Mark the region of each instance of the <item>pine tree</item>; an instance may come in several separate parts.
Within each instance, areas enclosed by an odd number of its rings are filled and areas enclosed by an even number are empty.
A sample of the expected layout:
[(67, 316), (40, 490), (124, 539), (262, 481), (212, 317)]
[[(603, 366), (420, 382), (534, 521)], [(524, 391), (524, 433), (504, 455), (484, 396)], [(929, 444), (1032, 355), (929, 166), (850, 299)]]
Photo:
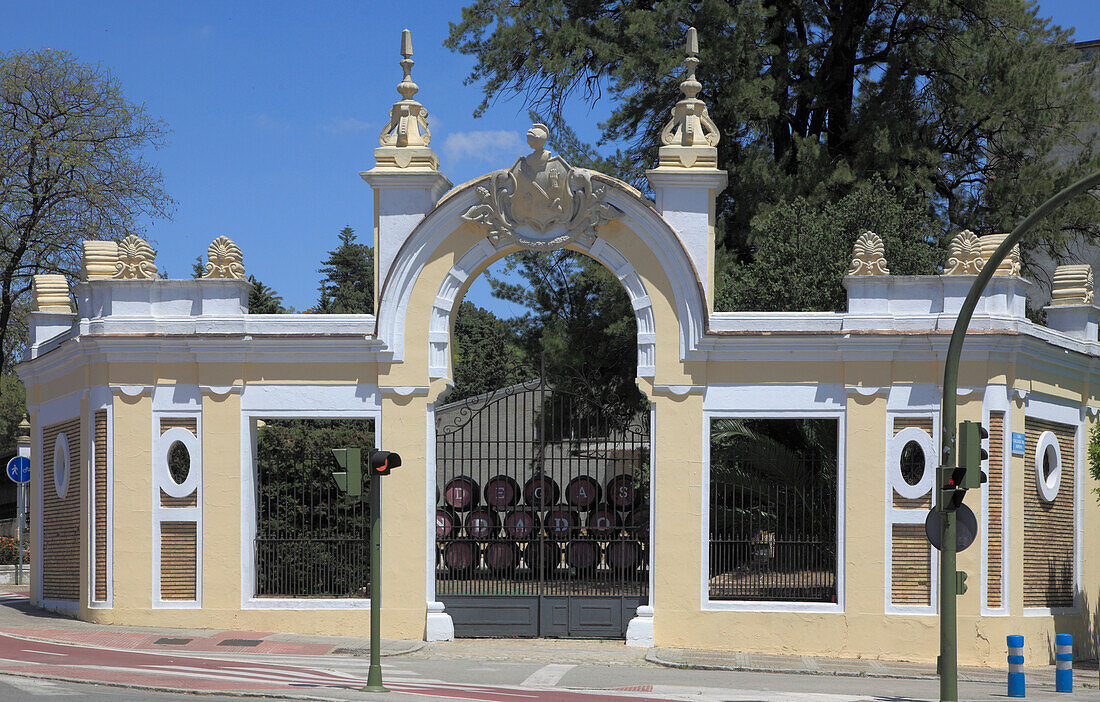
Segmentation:
[(348, 225), (340, 231), (340, 245), (330, 252), (319, 271), (323, 275), (319, 289), (320, 295), (315, 311), (324, 314), (374, 314), (374, 257), (372, 247), (357, 242), (354, 230)]

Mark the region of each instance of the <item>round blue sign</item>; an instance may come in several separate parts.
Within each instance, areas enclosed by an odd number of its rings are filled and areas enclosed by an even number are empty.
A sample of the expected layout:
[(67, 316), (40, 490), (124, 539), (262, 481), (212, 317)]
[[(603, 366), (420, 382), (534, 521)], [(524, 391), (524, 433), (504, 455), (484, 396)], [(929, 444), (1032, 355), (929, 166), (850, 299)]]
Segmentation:
[(7, 473), (10, 479), (16, 483), (22, 484), (28, 482), (30, 478), (30, 461), (27, 457), (17, 456), (8, 461), (7, 466)]

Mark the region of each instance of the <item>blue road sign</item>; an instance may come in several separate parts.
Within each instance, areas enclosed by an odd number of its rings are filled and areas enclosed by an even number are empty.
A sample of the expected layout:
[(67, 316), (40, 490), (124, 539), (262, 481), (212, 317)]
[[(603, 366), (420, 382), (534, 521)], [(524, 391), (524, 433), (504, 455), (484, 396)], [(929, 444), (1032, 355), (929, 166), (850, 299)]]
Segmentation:
[(1020, 432), (1012, 432), (1012, 455), (1023, 456), (1025, 452), (1025, 434)]
[(30, 461), (27, 457), (17, 456), (8, 461), (7, 466), (7, 474), (12, 481), (19, 484), (27, 483), (30, 478)]

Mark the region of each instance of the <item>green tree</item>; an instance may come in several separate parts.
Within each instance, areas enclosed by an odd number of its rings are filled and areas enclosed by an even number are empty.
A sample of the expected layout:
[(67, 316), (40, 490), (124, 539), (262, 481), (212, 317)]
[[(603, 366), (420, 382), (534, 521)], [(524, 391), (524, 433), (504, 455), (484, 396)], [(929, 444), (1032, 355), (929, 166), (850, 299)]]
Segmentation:
[(556, 388), (578, 395), (609, 410), (614, 417), (629, 418), (646, 405), (646, 400), (635, 384), (637, 363), (636, 324), (631, 304), (619, 281), (603, 266), (587, 256), (566, 249), (550, 252), (528, 251), (514, 254), (505, 259), (504, 274), (488, 277), (495, 297), (524, 306), (530, 311), (513, 322), (528, 366), (539, 370), (544, 353), (546, 379)]
[[(813, 0), (645, 0), (598, 0), (584, 3), (549, 0), (472, 0), (452, 28), (446, 45), (477, 60), (467, 82), (483, 83), (485, 99), (479, 111), (494, 100), (518, 95), (561, 133), (565, 105), (576, 94), (593, 103), (606, 93), (611, 97), (610, 116), (601, 126), (604, 139), (622, 144), (624, 150), (609, 159), (622, 177), (645, 190), (644, 169), (654, 164), (660, 131), (678, 95), (686, 26), (698, 27), (702, 63), (697, 73), (709, 111), (720, 130), (719, 161), (729, 172), (729, 186), (717, 202), (723, 245), (734, 262), (749, 261), (759, 248), (752, 219), (798, 197), (817, 207), (836, 202), (876, 174), (904, 201), (918, 193), (932, 205), (944, 233), (967, 227), (980, 234), (1005, 231), (1055, 191), (1100, 166), (1095, 147), (1099, 110), (1093, 65), (1068, 68), (1077, 57), (1068, 33), (1039, 17), (1031, 0), (863, 0), (824, 3)], [(1089, 231), (1098, 211), (1097, 201), (1081, 198), (1049, 217), (1031, 240), (1053, 247)]]
[(454, 347), (452, 360), (454, 373), (454, 387), (447, 398), (448, 402), (460, 400), (514, 384), (530, 378), (530, 366), (524, 362), (515, 333), (508, 322), (469, 301), (462, 301), (455, 318), (453, 335)]
[(372, 247), (357, 242), (354, 230), (348, 225), (340, 231), (340, 245), (330, 252), (319, 271), (323, 276), (320, 286), (320, 297), (316, 309), (317, 313), (332, 314), (374, 314), (374, 257)]
[(136, 231), (142, 218), (168, 216), (173, 203), (163, 190), (160, 170), (146, 160), (148, 148), (163, 146), (168, 131), (164, 123), (149, 116), (142, 105), (127, 101), (117, 80), (100, 65), (81, 63), (65, 51), (41, 50), (0, 54), (0, 348), (0, 374), (11, 364), (15, 346), (8, 337), (23, 330), (13, 323), (13, 311), (28, 300), (33, 274), (62, 273), (74, 279), (80, 266), (80, 240), (119, 238)]
[[(848, 300), (841, 281), (847, 271), (854, 242), (863, 231), (870, 230), (880, 235), (884, 242), (889, 269), (894, 275), (933, 275), (946, 256), (938, 222), (928, 206), (915, 197), (906, 202), (893, 195), (878, 177), (858, 185), (836, 203), (816, 207), (804, 197), (782, 204), (753, 221), (753, 239), (756, 243), (752, 258), (727, 268), (716, 285), (716, 308), (768, 311), (796, 310), (805, 311), (844, 311)], [(812, 263), (807, 257), (808, 251), (813, 253)]]
[(25, 389), (21, 381), (13, 373), (2, 373), (0, 377), (0, 454), (15, 448), (16, 442), (16, 427), (24, 417), (26, 412)]

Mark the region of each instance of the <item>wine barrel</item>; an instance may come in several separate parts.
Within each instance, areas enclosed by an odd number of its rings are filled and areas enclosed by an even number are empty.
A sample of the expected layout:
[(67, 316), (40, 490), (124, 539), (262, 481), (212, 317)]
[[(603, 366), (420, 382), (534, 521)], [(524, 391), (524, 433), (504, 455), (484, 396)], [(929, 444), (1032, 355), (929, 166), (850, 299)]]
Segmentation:
[(464, 524), (467, 536), (472, 539), (481, 540), (488, 539), (496, 535), (499, 530), (499, 518), (496, 512), (486, 507), (481, 507), (471, 510), (465, 517)]
[(456, 535), (460, 522), (458, 517), (451, 509), (445, 508), (437, 508), (436, 517), (436, 539), (446, 539)]
[(565, 549), (565, 560), (568, 565), (580, 571), (589, 571), (595, 569), (600, 560), (600, 551), (597, 542), (590, 540), (576, 540), (568, 543)]
[(525, 482), (523, 493), (526, 504), (540, 508), (546, 508), (557, 504), (560, 497), (560, 489), (556, 482), (551, 477), (544, 475), (536, 475)]
[(547, 534), (551, 539), (564, 540), (571, 538), (576, 532), (580, 525), (579, 514), (574, 510), (564, 507), (560, 507), (548, 511), (543, 521), (543, 526)]
[(587, 511), (595, 507), (599, 502), (602, 495), (602, 489), (597, 480), (587, 474), (573, 478), (567, 485), (565, 493), (568, 504), (581, 511)]
[(448, 543), (443, 550), (443, 562), (451, 570), (457, 572), (465, 572), (473, 569), (477, 564), (479, 559), (478, 548), (472, 541), (461, 540)]
[(619, 510), (628, 510), (639, 503), (641, 495), (634, 485), (632, 476), (627, 474), (620, 474), (610, 479), (606, 486), (606, 497), (608, 504)]
[(586, 525), (590, 533), (598, 538), (605, 539), (611, 538), (621, 527), (621, 522), (618, 513), (613, 509), (606, 507), (601, 507), (591, 511), (587, 517)]
[(499, 573), (506, 573), (515, 570), (519, 562), (519, 550), (515, 543), (510, 541), (494, 541), (487, 545), (484, 552), (484, 559), (487, 566), (492, 570)]
[(448, 481), (444, 488), (444, 502), (457, 511), (467, 511), (477, 506), (479, 502), (479, 495), (480, 491), (477, 482), (468, 476), (458, 476)]
[(496, 509), (503, 511), (518, 504), (521, 493), (518, 483), (508, 475), (497, 475), (487, 481), (483, 489), (484, 503)]
[(650, 523), (650, 519), (648, 507), (643, 506), (633, 510), (628, 513), (624, 521), (624, 525), (631, 537), (644, 540), (648, 538)]
[(523, 553), (524, 564), (531, 570), (531, 576), (538, 576), (541, 564), (543, 576), (548, 576), (553, 574), (560, 565), (561, 555), (560, 547), (555, 542), (541, 541), (533, 541), (528, 543)]
[(617, 571), (633, 570), (637, 568), (641, 561), (641, 545), (635, 541), (613, 541), (607, 546), (605, 555), (608, 566)]
[(511, 538), (522, 541), (534, 538), (538, 533), (541, 527), (540, 515), (537, 511), (526, 509), (510, 511), (505, 517), (503, 521), (505, 532)]

